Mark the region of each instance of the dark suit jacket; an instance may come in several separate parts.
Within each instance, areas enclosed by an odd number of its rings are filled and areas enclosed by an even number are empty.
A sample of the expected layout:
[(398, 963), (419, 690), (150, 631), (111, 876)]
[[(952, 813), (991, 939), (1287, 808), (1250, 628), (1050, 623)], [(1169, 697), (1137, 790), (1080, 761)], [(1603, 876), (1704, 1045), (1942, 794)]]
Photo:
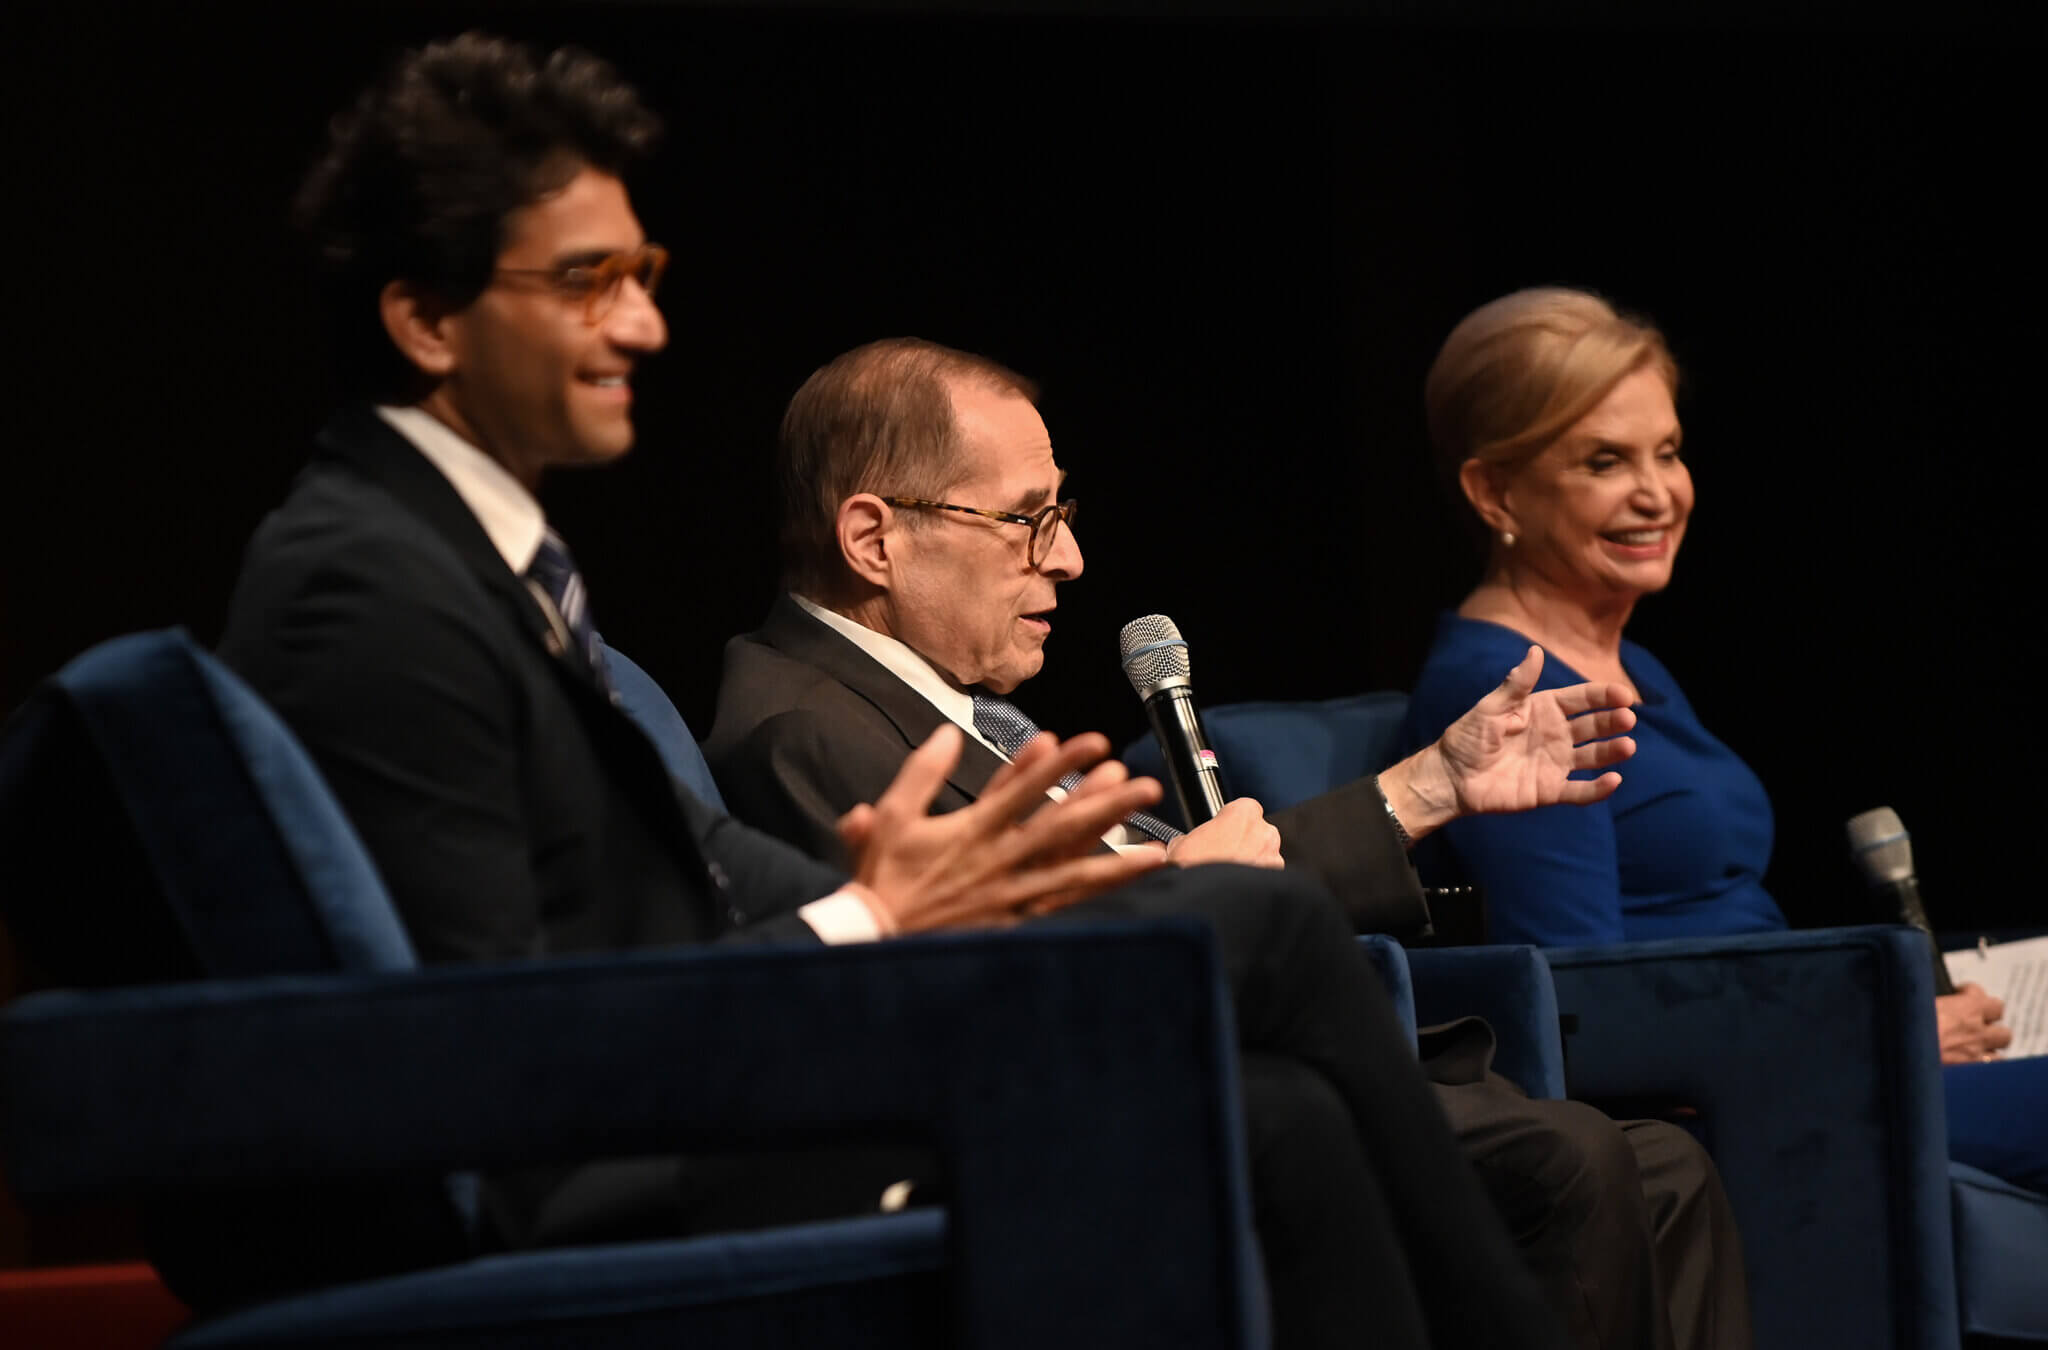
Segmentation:
[[(509, 568), (465, 503), (434, 465), (368, 407), (330, 421), (286, 502), (262, 523), (248, 549), (220, 650), (303, 741), (375, 860), (420, 958), (434, 963), (730, 940), (818, 941), (794, 909), (838, 887), (838, 873), (700, 803), (672, 782), (655, 748), (563, 644), (543, 603)], [(437, 1187), (394, 1185), (184, 1197), (150, 1215), (152, 1256), (196, 1306), (452, 1260), (472, 1251)], [(739, 1226), (853, 1212), (906, 1172), (897, 1161), (825, 1152), (808, 1169), (702, 1157), (617, 1161), (491, 1175), (482, 1190), (487, 1242), (521, 1245)]]
[(282, 716), (308, 749), (375, 858), (422, 960), (486, 959), (729, 939), (817, 940), (793, 909), (836, 888), (839, 876), (784, 845), (739, 825), (675, 788), (650, 742), (563, 647), (536, 595), (508, 567), (464, 502), (432, 463), (367, 407), (341, 413), (319, 435), (315, 458), (251, 542), (219, 652)]
[[(907, 754), (945, 720), (937, 708), (860, 649), (783, 596), (760, 629), (728, 644), (713, 731), (703, 748), (734, 814), (820, 858), (844, 861), (833, 822), (855, 804), (874, 801), (891, 782)], [(1429, 922), (1421, 890), (1372, 783), (1362, 781), (1273, 815), (1290, 868), (1309, 871), (1342, 900), (1360, 931), (1412, 934)], [(1003, 761), (971, 737), (934, 809), (953, 810), (977, 798)]]

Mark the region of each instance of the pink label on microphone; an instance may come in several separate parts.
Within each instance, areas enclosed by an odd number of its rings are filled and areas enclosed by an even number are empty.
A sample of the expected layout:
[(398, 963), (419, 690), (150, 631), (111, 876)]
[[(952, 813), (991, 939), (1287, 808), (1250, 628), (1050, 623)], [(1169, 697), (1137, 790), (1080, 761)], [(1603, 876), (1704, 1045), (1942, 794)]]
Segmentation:
[(1199, 751), (1199, 756), (1205, 767), (1213, 768), (1217, 767), (1217, 758), (1213, 750), (1205, 748)]

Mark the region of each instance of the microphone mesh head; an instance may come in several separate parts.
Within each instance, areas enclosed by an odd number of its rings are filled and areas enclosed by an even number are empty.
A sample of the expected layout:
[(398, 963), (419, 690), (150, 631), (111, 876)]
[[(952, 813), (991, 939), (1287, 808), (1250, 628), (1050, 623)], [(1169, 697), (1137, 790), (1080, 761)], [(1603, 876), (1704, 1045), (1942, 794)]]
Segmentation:
[(1146, 699), (1169, 683), (1186, 682), (1190, 674), (1190, 663), (1186, 645), (1175, 623), (1165, 615), (1148, 615), (1129, 621), (1121, 631), (1119, 641), (1121, 660), (1126, 674), (1141, 699)]
[(1851, 818), (1847, 824), (1847, 835), (1853, 859), (1871, 884), (1904, 880), (1914, 875), (1910, 839), (1896, 811), (1888, 807), (1877, 807)]

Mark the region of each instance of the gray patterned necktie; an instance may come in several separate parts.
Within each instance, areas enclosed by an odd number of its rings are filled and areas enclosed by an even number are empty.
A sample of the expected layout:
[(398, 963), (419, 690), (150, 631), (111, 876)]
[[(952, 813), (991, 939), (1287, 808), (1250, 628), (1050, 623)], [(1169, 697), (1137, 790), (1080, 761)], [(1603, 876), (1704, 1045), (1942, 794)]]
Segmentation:
[(583, 579), (563, 539), (550, 527), (545, 530), (542, 540), (527, 573), (548, 595), (569, 633), (572, 647), (601, 687), (609, 692), (612, 686), (604, 659), (602, 646), (592, 617)]
[[(1009, 757), (1013, 757), (1024, 744), (1041, 729), (1023, 712), (1008, 701), (993, 695), (978, 693), (973, 696), (973, 718), (975, 730)], [(1170, 842), (1183, 832), (1164, 821), (1142, 812), (1132, 812), (1122, 823), (1160, 842)], [(1071, 772), (1061, 779), (1059, 786), (1070, 793), (1081, 783), (1083, 774)]]

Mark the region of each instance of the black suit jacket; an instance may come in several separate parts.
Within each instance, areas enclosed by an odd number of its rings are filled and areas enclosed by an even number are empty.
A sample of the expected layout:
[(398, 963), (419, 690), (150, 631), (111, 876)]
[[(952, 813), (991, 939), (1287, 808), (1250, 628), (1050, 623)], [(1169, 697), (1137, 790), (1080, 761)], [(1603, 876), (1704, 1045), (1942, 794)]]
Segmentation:
[[(734, 813), (814, 856), (844, 861), (834, 822), (855, 804), (874, 801), (893, 779), (906, 755), (945, 720), (937, 708), (857, 647), (783, 595), (759, 630), (728, 643), (714, 729), (703, 748)], [(1273, 815), (1290, 868), (1309, 871), (1343, 901), (1359, 931), (1412, 934), (1426, 927), (1429, 915), (1418, 883), (1372, 783), (1364, 780)], [(959, 763), (933, 809), (956, 809), (977, 798), (1003, 761), (969, 737)]]
[(311, 753), (374, 857), (422, 960), (487, 959), (730, 939), (817, 940), (793, 910), (839, 885), (837, 873), (699, 803), (671, 781), (652, 745), (574, 658), (567, 655), (540, 600), (508, 567), (466, 505), (434, 465), (368, 407), (344, 411), (319, 434), (315, 456), (282, 507), (264, 521), (250, 544), (219, 652), (283, 717)]

